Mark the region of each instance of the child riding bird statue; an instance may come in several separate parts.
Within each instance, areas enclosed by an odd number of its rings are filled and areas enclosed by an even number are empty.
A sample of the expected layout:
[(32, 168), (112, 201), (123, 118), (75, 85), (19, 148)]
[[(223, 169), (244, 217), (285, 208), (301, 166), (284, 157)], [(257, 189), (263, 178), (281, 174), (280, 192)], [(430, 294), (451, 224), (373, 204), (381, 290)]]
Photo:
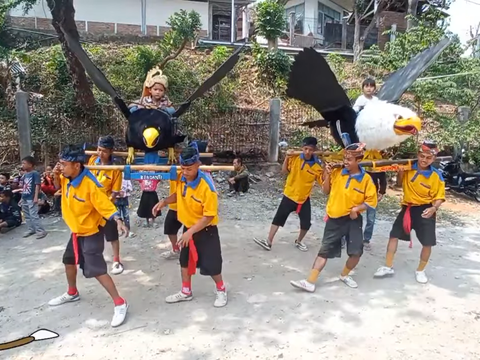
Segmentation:
[(436, 45), (415, 56), (406, 66), (390, 75), (378, 93), (379, 101), (370, 102), (358, 113), (353, 109), (349, 99), (323, 56), (312, 48), (304, 50), (296, 55), (290, 75), (287, 91), (287, 95), (304, 103), (313, 106), (324, 118), (305, 124), (311, 127), (317, 127), (328, 126), (335, 141), (344, 148), (353, 143), (365, 143), (368, 150), (365, 155), (365, 159), (372, 160), (381, 159), (380, 151), (396, 145), (419, 132), (421, 128), (421, 121), (415, 112), (405, 107), (394, 104), (413, 83), (423, 71), (427, 69), (450, 43), (450, 39), (444, 39)]
[[(69, 47), (79, 60), (92, 80), (99, 89), (110, 96), (128, 122), (128, 127), (126, 133), (126, 141), (128, 148), (127, 165), (133, 162), (135, 149), (145, 151), (145, 164), (157, 164), (160, 159), (157, 151), (168, 149), (170, 164), (175, 162), (174, 149), (175, 144), (183, 142), (186, 136), (178, 132), (177, 125), (177, 119), (190, 107), (191, 103), (202, 96), (210, 89), (222, 80), (234, 67), (239, 60), (243, 46), (239, 48), (201, 85), (195, 91), (192, 95), (175, 110), (170, 107), (160, 108), (143, 104), (129, 108), (104, 75), (95, 65), (81, 46), (78, 40), (73, 37), (62, 27)], [(148, 75), (144, 85), (143, 99), (148, 94), (145, 90), (154, 87), (157, 83), (162, 85), (166, 88), (166, 78), (158, 68), (154, 68)]]

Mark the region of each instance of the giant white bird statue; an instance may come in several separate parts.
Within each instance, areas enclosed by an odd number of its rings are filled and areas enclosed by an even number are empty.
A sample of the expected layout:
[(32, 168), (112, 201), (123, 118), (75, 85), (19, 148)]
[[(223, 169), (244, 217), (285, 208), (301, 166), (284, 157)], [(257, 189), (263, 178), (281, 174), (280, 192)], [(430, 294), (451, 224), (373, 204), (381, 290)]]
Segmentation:
[(391, 74), (377, 94), (380, 101), (369, 102), (358, 114), (353, 109), (349, 99), (323, 56), (312, 48), (306, 48), (295, 56), (290, 75), (287, 90), (287, 95), (312, 106), (322, 115), (323, 120), (317, 120), (304, 124), (312, 127), (328, 126), (335, 141), (344, 148), (351, 143), (361, 142), (366, 144), (367, 149), (374, 151), (381, 150), (397, 145), (411, 136), (417, 134), (421, 127), (421, 122), (416, 113), (409, 109), (395, 104), (421, 73), (427, 69), (450, 43), (450, 39), (443, 39), (441, 42), (417, 55), (403, 68)]

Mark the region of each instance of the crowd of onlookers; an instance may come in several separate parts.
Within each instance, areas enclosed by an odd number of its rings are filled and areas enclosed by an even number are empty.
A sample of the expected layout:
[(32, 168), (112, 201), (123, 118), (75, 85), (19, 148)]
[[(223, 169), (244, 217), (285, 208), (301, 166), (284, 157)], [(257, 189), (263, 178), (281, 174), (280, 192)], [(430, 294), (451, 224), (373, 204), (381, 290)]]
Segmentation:
[(40, 216), (50, 213), (60, 213), (60, 194), (56, 192), (53, 179), (52, 167), (48, 166), (42, 174), (35, 170), (35, 162), (32, 156), (27, 156), (22, 161), (22, 166), (18, 174), (12, 175), (7, 172), (0, 173), (0, 231), (5, 232), (19, 226), (25, 221), (28, 227), (27, 232), (23, 235), (26, 237), (37, 234), (37, 238), (44, 238), (47, 234), (40, 222)]
[[(28, 227), (24, 237), (35, 235), (39, 238), (45, 237), (47, 233), (41, 224), (40, 217), (47, 214), (60, 215), (61, 211), (61, 193), (55, 189), (52, 166), (47, 166), (42, 174), (35, 170), (35, 161), (33, 157), (27, 156), (22, 161), (22, 166), (19, 172), (13, 176), (7, 172), (0, 173), (0, 232), (6, 232), (21, 225), (24, 221)], [(230, 191), (228, 195), (232, 196), (236, 194), (242, 196), (249, 190), (249, 173), (241, 158), (237, 157), (233, 160), (234, 171), (229, 174), (228, 182)], [(122, 188), (115, 201), (120, 213), (126, 224), (130, 229), (129, 212), (129, 197), (134, 189), (130, 180), (123, 180)], [(149, 180), (141, 182), (143, 204), (147, 199), (147, 195), (153, 194), (152, 198), (155, 198), (158, 181)], [(145, 206), (145, 214), (141, 211), (144, 207), (139, 205), (138, 218), (146, 218), (148, 227), (153, 219), (151, 215), (151, 206)], [(158, 202), (158, 196), (156, 201), (151, 204)]]

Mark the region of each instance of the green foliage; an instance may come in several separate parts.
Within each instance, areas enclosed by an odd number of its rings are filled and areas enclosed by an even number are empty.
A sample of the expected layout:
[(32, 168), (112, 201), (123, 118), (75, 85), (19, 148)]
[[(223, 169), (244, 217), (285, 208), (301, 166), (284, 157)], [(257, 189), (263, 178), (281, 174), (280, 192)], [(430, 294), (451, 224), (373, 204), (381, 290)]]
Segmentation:
[(193, 10), (189, 12), (183, 9), (169, 17), (167, 24), (170, 28), (165, 35), (159, 45), (162, 56), (165, 57), (172, 54), (182, 47), (185, 43), (195, 40), (202, 26), (199, 13)]
[(338, 81), (341, 82), (345, 80), (346, 79), (345, 62), (345, 58), (338, 54), (334, 53), (329, 53), (331, 54), (328, 54), (326, 59), (330, 67), (335, 74)]
[(272, 90), (275, 95), (278, 95), (282, 93), (286, 87), (290, 70), (292, 59), (284, 52), (280, 50), (269, 50), (262, 48), (257, 44), (255, 43), (253, 47), (253, 52), (254, 62), (258, 69), (257, 75), (261, 83), (265, 85)]
[(285, 13), (285, 8), (275, 0), (266, 0), (259, 2), (256, 6), (256, 24), (257, 32), (259, 35), (264, 37), (268, 40), (273, 40), (279, 38), (283, 33), (287, 25)]
[[(408, 91), (414, 96), (412, 103), (424, 120), (430, 120), (430, 126), (424, 131), (428, 131), (427, 136), (438, 141), (440, 146), (457, 146), (461, 143), (470, 144), (473, 148), (480, 149), (480, 145), (477, 135), (480, 131), (479, 101), (480, 97), (480, 59), (462, 57), (464, 50), (457, 36), (448, 32), (444, 13), (434, 8), (431, 9), (420, 17), (415, 26), (405, 33), (397, 33), (394, 41), (386, 44), (384, 51), (377, 51), (375, 55), (364, 61), (364, 71), (375, 74), (379, 77), (385, 75), (386, 71), (392, 72), (406, 65), (411, 58), (420, 52), (439, 42), (442, 38), (449, 37), (452, 41), (447, 48), (423, 75), (426, 79), (416, 81)], [(470, 121), (465, 125), (460, 125), (456, 118), (456, 114), (451, 110), (459, 106), (469, 106), (472, 110)], [(438, 103), (449, 104), (451, 109), (447, 112), (438, 111)], [(400, 150), (405, 149), (409, 148), (409, 144), (402, 144)], [(480, 156), (471, 155), (475, 159)]]

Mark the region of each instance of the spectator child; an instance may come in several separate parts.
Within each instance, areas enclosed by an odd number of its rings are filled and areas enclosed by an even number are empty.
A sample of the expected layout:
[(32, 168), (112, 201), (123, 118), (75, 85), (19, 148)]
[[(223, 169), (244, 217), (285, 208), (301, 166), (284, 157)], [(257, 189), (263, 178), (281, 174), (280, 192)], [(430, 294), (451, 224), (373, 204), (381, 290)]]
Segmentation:
[(154, 220), (152, 210), (159, 201), (158, 196), (156, 191), (159, 181), (160, 180), (141, 180), (140, 182), (142, 194), (139, 206), (137, 212), (138, 218), (145, 218), (147, 227), (151, 226), (150, 225), (150, 219), (152, 219), (152, 224)]
[[(120, 192), (117, 196), (115, 203), (120, 214), (120, 216), (123, 220), (127, 228), (130, 230), (129, 207), (129, 197), (133, 191), (133, 187), (131, 181), (123, 179), (122, 182), (122, 187)], [(131, 231), (130, 234), (131, 237)]]
[(22, 222), (21, 212), (19, 207), (13, 199), (13, 195), (11, 191), (5, 189), (0, 192), (0, 230), (5, 228), (10, 229), (20, 226)]

